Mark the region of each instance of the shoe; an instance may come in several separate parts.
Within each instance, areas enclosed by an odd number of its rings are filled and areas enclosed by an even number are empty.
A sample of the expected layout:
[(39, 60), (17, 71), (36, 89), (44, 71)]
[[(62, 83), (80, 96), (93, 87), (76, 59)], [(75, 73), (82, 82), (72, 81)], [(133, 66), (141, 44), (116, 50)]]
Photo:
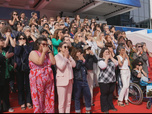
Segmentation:
[(119, 111), (115, 108), (114, 109), (110, 109), (108, 110), (115, 111)]
[(27, 104), (28, 109), (32, 109), (33, 108), (31, 104)]
[(9, 108), (8, 112), (14, 112), (14, 109), (13, 108)]
[(86, 113), (92, 113), (90, 111), (86, 111)]
[(109, 111), (107, 111), (103, 113), (108, 114), (109, 114)]
[(21, 110), (25, 110), (26, 109), (25, 105), (21, 105)]
[(21, 110), (26, 110), (26, 107), (21, 107)]
[(118, 96), (114, 96), (113, 98), (117, 100), (118, 98)]
[(125, 103), (124, 105), (121, 101), (116, 102), (118, 103), (118, 106), (125, 107)]
[(126, 103), (124, 104), (129, 105), (129, 102), (127, 101), (124, 102)]
[(95, 106), (95, 104), (91, 104), (91, 106)]

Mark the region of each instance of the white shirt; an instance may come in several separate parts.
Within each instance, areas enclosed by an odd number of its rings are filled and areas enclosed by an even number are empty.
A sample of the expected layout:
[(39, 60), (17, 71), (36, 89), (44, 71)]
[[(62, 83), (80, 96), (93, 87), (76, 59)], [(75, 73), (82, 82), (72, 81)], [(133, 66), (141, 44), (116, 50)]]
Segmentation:
[[(127, 57), (124, 61), (123, 65), (120, 67), (119, 65), (119, 69), (127, 69), (125, 70), (129, 69), (128, 64), (128, 60)], [(119, 54), (118, 56), (122, 62), (123, 59)]]

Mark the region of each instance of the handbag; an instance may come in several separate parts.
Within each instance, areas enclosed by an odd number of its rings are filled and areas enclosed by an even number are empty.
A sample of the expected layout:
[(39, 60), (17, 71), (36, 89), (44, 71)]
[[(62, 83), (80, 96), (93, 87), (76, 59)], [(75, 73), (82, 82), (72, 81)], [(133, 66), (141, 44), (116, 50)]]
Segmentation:
[(28, 65), (27, 65), (24, 63), (22, 57), (21, 60), (21, 64), (22, 62), (21, 67), (21, 71), (28, 71), (29, 69)]

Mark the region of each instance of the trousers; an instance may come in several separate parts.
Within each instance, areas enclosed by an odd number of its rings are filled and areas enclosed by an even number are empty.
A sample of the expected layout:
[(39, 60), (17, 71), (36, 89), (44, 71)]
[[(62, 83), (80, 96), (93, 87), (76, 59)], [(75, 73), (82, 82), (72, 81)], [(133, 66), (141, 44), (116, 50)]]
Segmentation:
[(123, 85), (121, 90), (119, 96), (118, 100), (121, 101), (123, 101), (123, 99), (128, 100), (129, 91), (130, 77), (130, 69), (126, 70), (120, 70), (120, 72), (122, 84)]

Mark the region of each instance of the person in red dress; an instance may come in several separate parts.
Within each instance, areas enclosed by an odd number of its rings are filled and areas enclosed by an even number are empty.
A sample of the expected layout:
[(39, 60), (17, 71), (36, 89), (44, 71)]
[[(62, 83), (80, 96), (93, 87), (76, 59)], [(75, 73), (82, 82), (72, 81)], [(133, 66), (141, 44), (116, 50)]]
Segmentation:
[(40, 38), (36, 40), (35, 45), (35, 50), (30, 53), (29, 58), (29, 66), (31, 70), (30, 71), (30, 76), (29, 74), (30, 82), (31, 94), (33, 103), (34, 113), (54, 113), (54, 85), (53, 72), (51, 68), (52, 63), (53, 65), (55, 64), (55, 60), (51, 51), (52, 50), (49, 50), (47, 42), (47, 39), (42, 37), (42, 39), (40, 36)]

